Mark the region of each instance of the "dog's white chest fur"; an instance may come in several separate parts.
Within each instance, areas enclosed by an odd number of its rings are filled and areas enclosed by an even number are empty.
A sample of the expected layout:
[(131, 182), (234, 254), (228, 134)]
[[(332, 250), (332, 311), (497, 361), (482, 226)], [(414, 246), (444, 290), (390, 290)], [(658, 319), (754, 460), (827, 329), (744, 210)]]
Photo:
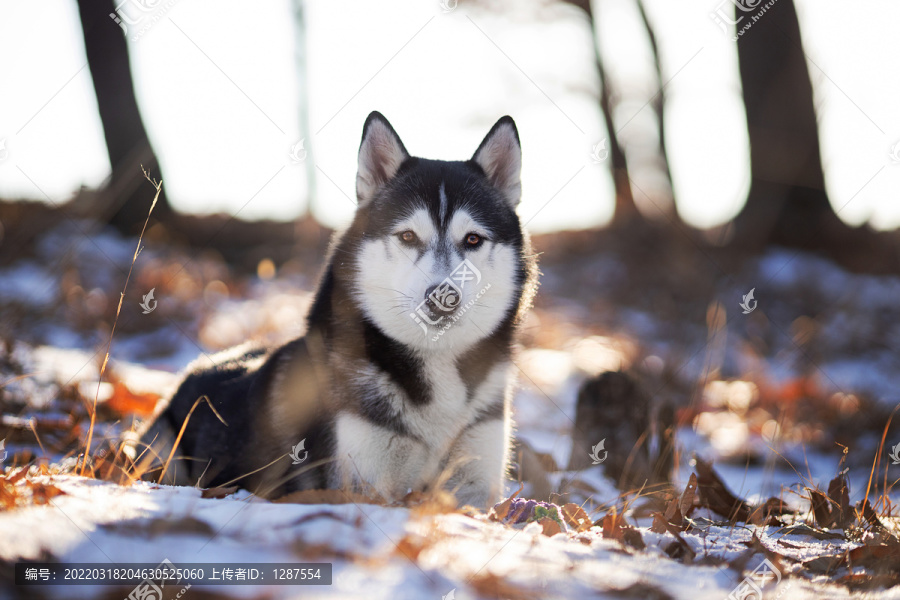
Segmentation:
[(480, 503), (491, 498), (496, 480), (502, 479), (511, 427), (509, 416), (480, 423), (477, 419), (487, 407), (506, 397), (512, 384), (507, 363), (498, 364), (474, 390), (468, 390), (452, 356), (447, 353), (433, 353), (425, 358), (423, 370), (431, 395), (429, 402), (412, 402), (400, 388), (376, 369), (363, 369), (353, 387), (375, 390), (391, 401), (391, 407), (409, 432), (408, 436), (374, 424), (352, 412), (340, 412), (336, 418), (336, 436), (339, 470), (344, 484), (366, 482), (381, 496), (395, 500), (411, 489), (419, 489), (440, 477), (442, 469), (449, 467), (457, 472), (459, 483), (457, 495), (462, 500)]

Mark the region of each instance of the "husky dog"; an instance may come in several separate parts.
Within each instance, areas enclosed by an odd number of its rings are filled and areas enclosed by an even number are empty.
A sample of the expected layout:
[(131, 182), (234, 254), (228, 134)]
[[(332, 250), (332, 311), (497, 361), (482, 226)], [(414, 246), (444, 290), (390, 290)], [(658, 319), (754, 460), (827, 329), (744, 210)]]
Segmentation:
[(389, 122), (377, 111), (366, 119), (358, 157), (357, 210), (350, 227), (336, 236), (308, 318), (306, 335), (273, 350), (241, 347), (213, 356), (214, 367), (192, 366), (174, 396), (141, 436), (156, 464), (149, 477), (157, 478), (171, 452), (174, 457), (163, 475), (163, 483), (209, 487), (234, 482), (266, 498), (300, 490), (335, 487), (377, 494), (389, 501), (440, 483), (463, 504), (484, 507), (500, 498), (508, 464), (511, 432), (512, 352), (517, 328), (536, 291), (537, 268), (528, 238), (515, 212), (520, 199), (521, 151), (515, 122), (506, 115), (494, 125), (469, 161), (439, 161), (410, 156)]

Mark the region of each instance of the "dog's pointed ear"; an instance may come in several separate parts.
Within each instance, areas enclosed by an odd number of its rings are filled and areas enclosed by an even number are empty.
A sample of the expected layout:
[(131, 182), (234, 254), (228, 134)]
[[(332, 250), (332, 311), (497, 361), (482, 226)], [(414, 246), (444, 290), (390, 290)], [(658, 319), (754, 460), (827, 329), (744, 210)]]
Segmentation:
[(482, 168), (491, 184), (499, 190), (511, 207), (516, 208), (521, 198), (521, 183), (520, 179), (521, 165), (521, 150), (516, 124), (510, 116), (504, 116), (495, 123), (474, 154), (472, 160)]
[(356, 182), (356, 189), (359, 208), (369, 203), (376, 194), (379, 188), (395, 176), (401, 165), (409, 156), (402, 142), (386, 118), (380, 112), (372, 111), (365, 122), (358, 157), (358, 170)]

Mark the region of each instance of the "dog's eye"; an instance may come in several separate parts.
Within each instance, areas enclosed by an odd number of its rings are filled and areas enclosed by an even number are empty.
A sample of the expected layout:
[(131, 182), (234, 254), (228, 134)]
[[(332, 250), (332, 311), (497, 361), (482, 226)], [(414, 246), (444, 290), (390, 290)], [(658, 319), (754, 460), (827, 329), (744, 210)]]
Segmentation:
[(410, 230), (406, 230), (398, 234), (398, 236), (401, 241), (407, 244), (412, 244), (418, 241), (418, 238), (414, 232)]
[(468, 233), (465, 239), (465, 245), (469, 247), (476, 247), (481, 244), (482, 240), (481, 236), (477, 234), (473, 233)]

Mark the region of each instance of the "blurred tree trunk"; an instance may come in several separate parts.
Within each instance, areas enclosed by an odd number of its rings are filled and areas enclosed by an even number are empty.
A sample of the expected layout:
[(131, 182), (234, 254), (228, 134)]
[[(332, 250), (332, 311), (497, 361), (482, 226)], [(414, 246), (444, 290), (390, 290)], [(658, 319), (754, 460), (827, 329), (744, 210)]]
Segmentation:
[(672, 194), (671, 200), (673, 209), (676, 205), (676, 201), (666, 146), (665, 125), (665, 85), (662, 74), (662, 68), (656, 34), (646, 12), (643, 0), (637, 0), (637, 6), (642, 23), (645, 30), (652, 53), (657, 86), (659, 91), (652, 104), (656, 116), (658, 135), (658, 150), (660, 159), (662, 163), (661, 169), (665, 177)]
[[(812, 87), (801, 43), (799, 24), (793, 0), (781, 0), (769, 8), (737, 42), (739, 64), (751, 151), (751, 186), (746, 203), (734, 222), (736, 244), (756, 249), (772, 243), (809, 249), (821, 247), (834, 233), (846, 228), (831, 207), (825, 189)], [(745, 13), (735, 9), (736, 17), (744, 17), (736, 26), (739, 30), (756, 15), (756, 11)]]
[[(112, 171), (110, 183), (101, 194), (102, 202), (97, 217), (108, 222), (126, 235), (139, 232), (147, 216), (155, 191), (145, 180), (141, 169), (142, 165), (156, 180), (161, 178), (160, 168), (145, 131), (135, 97), (130, 68), (127, 44), (123, 31), (111, 17), (115, 9), (115, 2), (108, 0), (77, 0), (86, 53), (92, 78)], [(165, 221), (171, 218), (172, 212), (163, 190), (153, 213), (153, 220)]]
[(611, 171), (614, 181), (616, 197), (613, 218), (610, 225), (618, 227), (632, 223), (641, 216), (635, 205), (628, 167), (627, 158), (619, 141), (612, 116), (611, 87), (598, 50), (596, 66), (601, 87), (600, 96), (600, 105), (609, 137), (609, 151), (611, 162)]
[(317, 175), (315, 167), (313, 140), (309, 136), (311, 129), (309, 114), (308, 71), (308, 58), (309, 54), (306, 17), (305, 0), (293, 0), (295, 35), (294, 39), (295, 47), (295, 61), (299, 85), (298, 104), (299, 123), (302, 136), (307, 143), (307, 147), (309, 159), (303, 162), (306, 170), (307, 202), (304, 211), (304, 215), (312, 214), (313, 204), (313, 199), (317, 197)]
[(593, 48), (600, 87), (600, 106), (609, 138), (609, 155), (611, 162), (611, 171), (616, 193), (614, 212), (611, 226), (621, 226), (632, 222), (640, 217), (634, 201), (628, 169), (627, 158), (619, 141), (612, 115), (612, 96), (611, 85), (608, 79), (596, 37), (596, 30), (594, 16), (590, 0), (563, 0), (583, 10), (587, 16), (593, 42)]

